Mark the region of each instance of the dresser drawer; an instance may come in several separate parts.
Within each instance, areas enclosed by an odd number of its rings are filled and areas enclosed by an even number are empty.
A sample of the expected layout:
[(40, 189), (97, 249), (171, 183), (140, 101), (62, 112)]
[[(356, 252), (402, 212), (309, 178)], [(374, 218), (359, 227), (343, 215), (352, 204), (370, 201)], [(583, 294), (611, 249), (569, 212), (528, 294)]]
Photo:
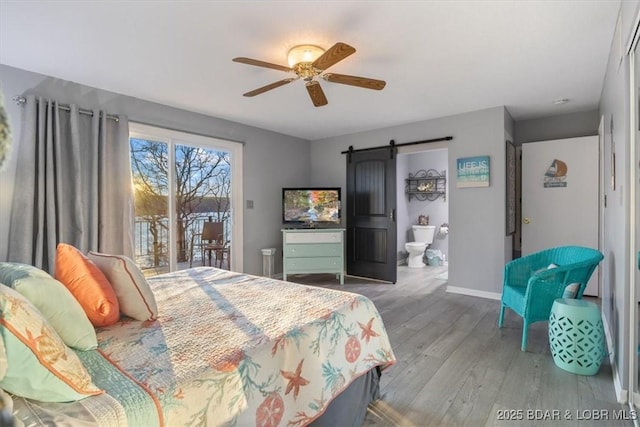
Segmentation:
[(342, 231), (325, 231), (319, 232), (289, 232), (285, 233), (285, 243), (292, 243), (296, 244), (301, 243), (342, 243)]
[(289, 258), (285, 259), (285, 268), (288, 273), (302, 272), (306, 273), (321, 272), (342, 272), (342, 257), (325, 257), (323, 258)]
[(288, 274), (334, 273), (340, 276), (340, 284), (344, 284), (344, 229), (334, 228), (330, 229), (318, 229), (296, 230), (283, 229), (283, 277), (286, 281)]
[(333, 244), (323, 243), (321, 244), (297, 244), (285, 246), (284, 251), (285, 257), (325, 257), (342, 256), (342, 244)]

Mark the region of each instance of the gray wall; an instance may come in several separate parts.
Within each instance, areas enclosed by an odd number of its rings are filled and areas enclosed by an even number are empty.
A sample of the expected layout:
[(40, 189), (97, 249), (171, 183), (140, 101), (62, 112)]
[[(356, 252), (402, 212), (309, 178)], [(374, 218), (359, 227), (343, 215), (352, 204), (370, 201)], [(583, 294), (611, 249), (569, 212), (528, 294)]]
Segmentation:
[(405, 189), (405, 179), (411, 171), (409, 167), (409, 156), (405, 154), (399, 154), (396, 159), (396, 206), (397, 228), (397, 259), (399, 263), (403, 263), (408, 254), (405, 250), (404, 245), (410, 237), (408, 233), (404, 231), (410, 228), (409, 219), (407, 197), (404, 193)]
[(341, 186), (345, 190), (346, 182), (345, 156), (340, 153), (351, 145), (356, 149), (388, 144), (392, 138), (398, 143), (450, 136), (454, 138), (445, 145), (448, 150), (448, 171), (455, 171), (457, 158), (481, 155), (490, 155), (491, 186), (485, 188), (455, 188), (455, 173), (451, 172), (448, 197), (450, 233), (448, 239), (449, 287), (464, 288), (475, 294), (497, 296), (502, 291), (502, 277), (505, 260), (506, 245), (511, 241), (505, 237), (505, 148), (504, 144), (506, 117), (504, 106), (483, 110), (376, 130), (315, 141), (311, 141), (311, 175), (313, 184)]
[(519, 121), (514, 123), (514, 143), (519, 144), (529, 142), (550, 140), (586, 136), (597, 135), (600, 116), (598, 110), (591, 110), (589, 111), (558, 115), (550, 117)]
[[(21, 109), (10, 100), (15, 95), (33, 94), (57, 100), (62, 103), (75, 103), (84, 108), (101, 108), (112, 114), (125, 114), (133, 121), (225, 139), (244, 142), (244, 200), (254, 200), (254, 208), (244, 210), (244, 270), (249, 273), (262, 274), (262, 255), (260, 249), (267, 247), (277, 247), (281, 254), (281, 188), (288, 186), (303, 186), (309, 184), (310, 150), (308, 141), (220, 119), (162, 105), (6, 66), (0, 64), (0, 83), (3, 91), (14, 137), (13, 155), (8, 165), (0, 174), (0, 260), (7, 260), (9, 218), (13, 193), (20, 190), (19, 183), (15, 183), (14, 179), (21, 122)], [(275, 268), (281, 270), (281, 264)], [(275, 258), (280, 263), (280, 256)]]
[[(629, 246), (632, 230), (630, 214), (629, 197), (630, 170), (629, 97), (630, 92), (629, 69), (629, 59), (625, 52), (617, 48), (619, 40), (625, 47), (632, 34), (632, 28), (638, 12), (639, 1), (626, 1), (621, 4), (622, 29), (619, 38), (614, 37), (607, 68), (600, 104), (600, 114), (604, 116), (604, 142), (605, 150), (602, 154), (605, 181), (604, 194), (608, 201), (602, 220), (604, 229), (604, 240), (601, 244), (605, 258), (602, 264), (602, 307), (609, 334), (613, 340), (614, 375), (617, 375), (617, 380), (624, 390), (629, 390), (629, 354), (630, 350), (629, 333), (630, 322), (638, 322), (631, 318), (628, 305), (630, 286), (629, 260), (632, 250)], [(615, 144), (616, 162), (616, 191), (609, 185), (611, 173), (611, 144)], [(612, 117), (614, 123), (612, 136), (610, 124)]]

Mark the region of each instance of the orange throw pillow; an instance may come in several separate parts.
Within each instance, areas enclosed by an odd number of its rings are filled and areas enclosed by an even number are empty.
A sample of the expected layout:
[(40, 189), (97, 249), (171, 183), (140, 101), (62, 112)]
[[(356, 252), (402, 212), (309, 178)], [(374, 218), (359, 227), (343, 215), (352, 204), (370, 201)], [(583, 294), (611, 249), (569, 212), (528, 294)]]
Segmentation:
[(115, 293), (107, 278), (97, 266), (76, 248), (67, 244), (61, 243), (57, 246), (55, 266), (55, 277), (66, 286), (82, 307), (93, 325), (97, 327), (107, 326), (116, 323), (119, 319), (120, 314), (118, 301)]

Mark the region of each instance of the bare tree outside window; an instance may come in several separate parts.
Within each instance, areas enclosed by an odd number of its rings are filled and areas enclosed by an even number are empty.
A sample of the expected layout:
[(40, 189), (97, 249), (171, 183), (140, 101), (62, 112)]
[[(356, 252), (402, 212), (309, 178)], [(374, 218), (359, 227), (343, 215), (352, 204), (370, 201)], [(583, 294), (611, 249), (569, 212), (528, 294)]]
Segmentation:
[[(203, 221), (208, 217), (214, 217), (216, 221), (222, 221), (228, 224), (230, 216), (230, 206), (229, 202), (231, 187), (230, 153), (216, 150), (184, 145), (175, 145), (175, 171), (176, 257), (177, 263), (186, 262), (191, 254), (190, 245), (192, 233), (201, 233)], [(168, 147), (166, 143), (134, 138), (130, 138), (131, 158), (135, 196), (135, 211), (136, 219), (140, 224), (136, 231), (137, 241), (141, 247), (136, 250), (141, 266), (158, 267), (168, 265), (168, 173), (169, 169)]]

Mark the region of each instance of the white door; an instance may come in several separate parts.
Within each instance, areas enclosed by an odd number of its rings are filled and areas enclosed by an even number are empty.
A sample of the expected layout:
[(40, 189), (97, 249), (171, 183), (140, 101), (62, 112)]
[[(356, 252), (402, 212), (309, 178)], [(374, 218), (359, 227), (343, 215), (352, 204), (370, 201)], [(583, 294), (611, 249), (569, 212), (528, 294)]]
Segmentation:
[[(569, 245), (577, 245), (598, 249), (598, 211), (599, 177), (598, 137), (594, 136), (522, 144), (522, 255), (526, 255), (551, 247)], [(599, 289), (597, 272), (594, 273), (585, 291), (585, 295), (598, 296)]]

